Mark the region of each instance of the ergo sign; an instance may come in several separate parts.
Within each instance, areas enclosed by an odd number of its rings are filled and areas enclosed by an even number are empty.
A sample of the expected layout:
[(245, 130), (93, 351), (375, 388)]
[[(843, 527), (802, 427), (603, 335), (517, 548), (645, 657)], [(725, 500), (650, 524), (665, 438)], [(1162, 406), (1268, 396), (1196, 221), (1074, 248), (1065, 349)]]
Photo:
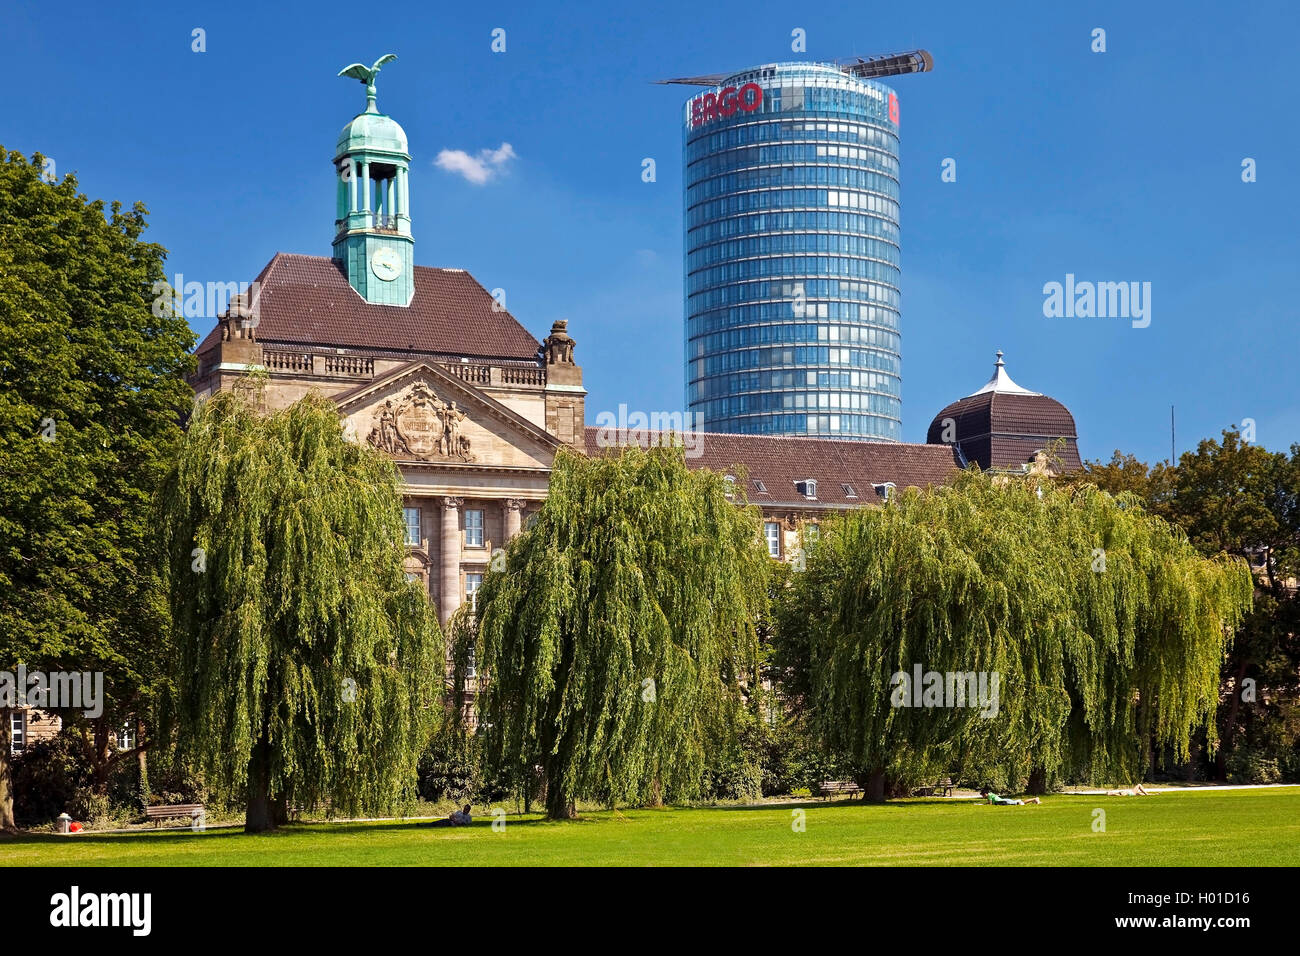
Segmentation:
[[(739, 88), (727, 87), (716, 93), (712, 92), (706, 93), (691, 102), (691, 127), (697, 128), (711, 121), (731, 116), (738, 110), (749, 113), (756, 111), (761, 107), (763, 99), (763, 89), (756, 83), (751, 82)], [(899, 103), (895, 93), (889, 92), (888, 97), (888, 117), (895, 125), (899, 125)]]
[(750, 82), (738, 89), (734, 87), (727, 87), (716, 93), (712, 92), (706, 93), (691, 102), (691, 127), (695, 128), (721, 117), (728, 117), (734, 114), (738, 109), (744, 112), (754, 112), (761, 107), (763, 100), (763, 89), (756, 83)]

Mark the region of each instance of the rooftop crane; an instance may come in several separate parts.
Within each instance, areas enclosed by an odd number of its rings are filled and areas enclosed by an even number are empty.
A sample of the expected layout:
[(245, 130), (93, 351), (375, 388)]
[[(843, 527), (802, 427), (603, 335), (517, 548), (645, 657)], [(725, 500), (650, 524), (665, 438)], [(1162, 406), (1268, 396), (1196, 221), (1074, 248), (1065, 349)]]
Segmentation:
[[(871, 79), (912, 73), (927, 72), (933, 70), (933, 56), (926, 50), (915, 50), (907, 52), (865, 58), (855, 57), (833, 61), (843, 73), (862, 78)], [(719, 73), (707, 75), (660, 80), (655, 82), (662, 85), (674, 84), (706, 87), (719, 85), (734, 73)]]

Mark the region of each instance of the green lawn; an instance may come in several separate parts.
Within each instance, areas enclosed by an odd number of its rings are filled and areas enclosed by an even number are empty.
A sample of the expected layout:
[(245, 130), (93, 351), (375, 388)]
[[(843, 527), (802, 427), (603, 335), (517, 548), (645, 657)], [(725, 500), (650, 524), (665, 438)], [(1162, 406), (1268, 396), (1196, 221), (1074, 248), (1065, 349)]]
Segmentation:
[[(535, 816), (507, 816), (504, 832), (494, 832), (486, 813), (467, 829), (435, 829), (413, 823), (300, 824), (271, 835), (247, 836), (237, 829), (60, 836), (32, 835), (0, 839), (0, 866), (47, 865), (185, 865), (620, 865), (1159, 865), (1300, 865), (1300, 787), (1274, 790), (1164, 793), (1146, 798), (1053, 795), (1040, 806), (994, 807), (969, 801), (911, 800), (876, 806), (845, 802), (692, 809), (595, 811), (569, 823), (548, 823)], [(806, 809), (806, 832), (792, 830), (793, 807)], [(1106, 810), (1106, 833), (1093, 833), (1093, 809)]]

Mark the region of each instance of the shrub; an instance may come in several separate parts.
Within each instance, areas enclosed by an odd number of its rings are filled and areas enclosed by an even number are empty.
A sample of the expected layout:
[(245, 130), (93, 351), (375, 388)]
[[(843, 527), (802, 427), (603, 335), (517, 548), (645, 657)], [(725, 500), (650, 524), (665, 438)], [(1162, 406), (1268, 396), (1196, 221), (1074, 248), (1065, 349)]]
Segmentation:
[(89, 819), (88, 809), (92, 772), (79, 740), (67, 734), (60, 735), (35, 743), (15, 759), (13, 766), (14, 804), (15, 821), (21, 826), (36, 826), (52, 822), (62, 813), (67, 812), (76, 819)]
[(1277, 759), (1266, 756), (1256, 751), (1235, 752), (1229, 759), (1229, 780), (1234, 783), (1268, 784), (1281, 782), (1282, 776)]

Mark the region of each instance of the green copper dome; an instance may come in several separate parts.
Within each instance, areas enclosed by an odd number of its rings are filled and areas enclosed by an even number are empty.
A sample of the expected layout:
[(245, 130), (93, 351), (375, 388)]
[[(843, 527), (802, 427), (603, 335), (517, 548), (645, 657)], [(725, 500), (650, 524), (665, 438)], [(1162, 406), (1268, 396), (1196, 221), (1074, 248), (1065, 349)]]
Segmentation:
[(338, 139), (335, 156), (338, 157), (363, 151), (395, 153), (409, 160), (407, 136), (401, 126), (389, 116), (375, 112), (362, 112), (343, 128)]

